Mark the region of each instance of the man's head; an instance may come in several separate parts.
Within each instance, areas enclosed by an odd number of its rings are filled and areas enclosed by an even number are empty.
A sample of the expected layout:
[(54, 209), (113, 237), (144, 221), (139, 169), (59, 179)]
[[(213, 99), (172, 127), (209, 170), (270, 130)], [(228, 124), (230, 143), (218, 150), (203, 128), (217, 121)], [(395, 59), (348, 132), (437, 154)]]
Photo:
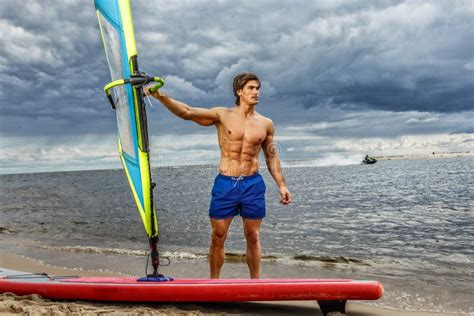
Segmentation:
[(258, 102), (260, 86), (260, 81), (255, 73), (241, 73), (234, 77), (233, 84), (233, 88), (234, 94), (236, 98), (235, 104), (240, 106), (241, 98), (247, 103), (253, 105), (257, 104)]

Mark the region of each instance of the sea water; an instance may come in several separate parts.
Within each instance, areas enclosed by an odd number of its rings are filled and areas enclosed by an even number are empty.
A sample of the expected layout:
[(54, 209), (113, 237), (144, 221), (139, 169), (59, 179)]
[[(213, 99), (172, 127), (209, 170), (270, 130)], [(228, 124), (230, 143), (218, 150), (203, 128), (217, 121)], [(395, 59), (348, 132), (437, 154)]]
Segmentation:
[[(293, 203), (288, 206), (280, 205), (278, 190), (267, 170), (260, 170), (267, 184), (267, 215), (260, 230), (263, 254), (262, 277), (379, 279), (385, 286), (385, 297), (373, 304), (398, 309), (466, 314), (474, 312), (474, 196), (473, 157), (458, 158), (380, 161), (373, 165), (355, 165), (317, 167), (302, 162), (285, 164), (284, 173), (288, 187), (293, 195)], [(40, 260), (49, 264), (79, 269), (106, 270), (133, 275), (143, 275), (148, 246), (143, 227), (124, 174), (122, 170), (87, 171), (0, 175), (0, 249)], [(207, 259), (210, 229), (208, 214), (211, 186), (218, 171), (217, 165), (152, 168), (152, 176), (157, 185), (153, 193), (158, 215), (161, 253), (172, 262), (160, 271), (176, 277), (208, 277)], [(223, 269), (223, 277), (248, 277), (244, 256), (245, 250), (241, 219), (234, 218), (226, 244), (227, 262)]]

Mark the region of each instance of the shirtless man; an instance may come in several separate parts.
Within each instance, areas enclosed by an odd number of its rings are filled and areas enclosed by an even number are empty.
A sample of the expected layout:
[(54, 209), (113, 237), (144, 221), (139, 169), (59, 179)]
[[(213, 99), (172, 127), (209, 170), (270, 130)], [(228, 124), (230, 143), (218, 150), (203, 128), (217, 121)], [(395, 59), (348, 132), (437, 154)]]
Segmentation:
[(243, 219), (244, 234), (247, 242), (246, 259), (251, 278), (256, 279), (260, 278), (260, 270), (261, 252), (259, 235), (261, 224), (266, 212), (265, 203), (265, 193), (266, 189), (263, 179), (259, 173), (259, 151), (263, 149), (267, 166), (269, 171), (279, 188), (280, 194), (280, 203), (286, 205), (290, 203), (292, 198), (283, 177), (279, 159), (273, 141), (274, 129), (272, 121), (256, 112), (255, 108), (259, 101), (260, 81), (254, 73), (241, 73), (234, 78), (233, 86), (236, 103), (233, 108), (217, 107), (211, 109), (191, 107), (184, 103), (173, 99), (159, 90), (152, 94), (145, 88), (146, 93), (156, 98), (173, 113), (183, 119), (190, 120), (204, 126), (214, 125), (217, 129), (218, 141), (221, 153), (220, 166), (220, 174), (215, 178), (209, 213), (212, 230), (209, 260), (210, 260), (210, 278), (219, 278), (225, 257), (224, 245), (230, 225), (235, 215), (240, 215)]

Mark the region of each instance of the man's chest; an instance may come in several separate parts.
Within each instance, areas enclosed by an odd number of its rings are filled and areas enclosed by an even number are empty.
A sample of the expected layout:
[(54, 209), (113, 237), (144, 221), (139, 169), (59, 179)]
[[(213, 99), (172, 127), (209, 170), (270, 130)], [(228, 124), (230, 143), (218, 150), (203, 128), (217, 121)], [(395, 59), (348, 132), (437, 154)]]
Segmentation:
[(266, 129), (263, 123), (256, 119), (244, 119), (240, 117), (234, 117), (228, 118), (221, 120), (221, 124), (220, 128), (221, 135), (230, 141), (240, 141), (254, 145), (259, 145), (265, 140), (266, 136)]

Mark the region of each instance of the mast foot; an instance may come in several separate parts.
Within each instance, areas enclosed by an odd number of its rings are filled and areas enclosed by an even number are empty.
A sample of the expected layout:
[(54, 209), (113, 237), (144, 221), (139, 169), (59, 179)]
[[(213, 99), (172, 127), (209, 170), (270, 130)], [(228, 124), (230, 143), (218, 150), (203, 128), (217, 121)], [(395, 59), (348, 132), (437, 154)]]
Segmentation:
[(139, 282), (163, 282), (172, 281), (175, 279), (171, 277), (167, 277), (161, 274), (150, 274), (145, 277), (143, 277), (136, 280)]

